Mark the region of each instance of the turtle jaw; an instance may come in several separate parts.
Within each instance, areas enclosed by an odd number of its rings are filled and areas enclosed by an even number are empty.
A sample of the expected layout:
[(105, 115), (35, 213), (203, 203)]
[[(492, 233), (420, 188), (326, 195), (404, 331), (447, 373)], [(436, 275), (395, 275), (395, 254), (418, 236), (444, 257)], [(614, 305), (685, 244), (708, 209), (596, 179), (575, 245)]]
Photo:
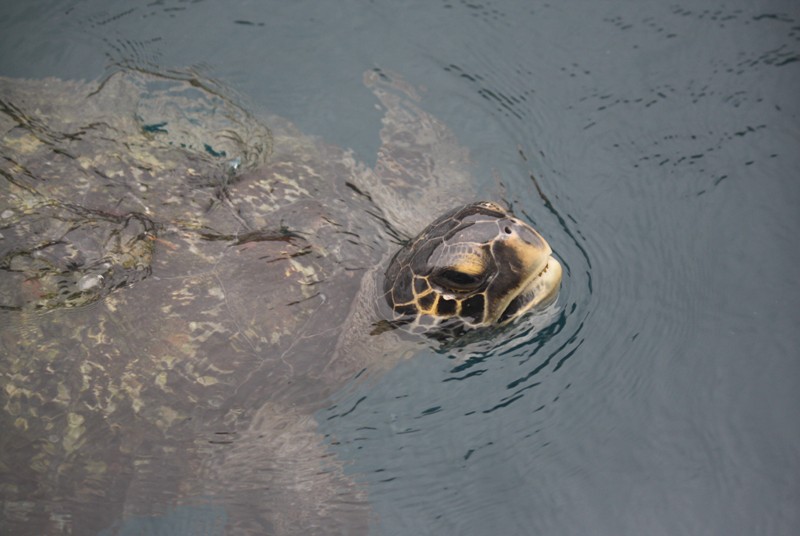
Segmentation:
[(547, 253), (542, 260), (530, 274), (529, 278), (520, 285), (518, 292), (510, 295), (507, 305), (503, 308), (496, 321), (497, 325), (505, 325), (522, 316), (535, 307), (548, 305), (554, 301), (560, 288), (563, 272), (560, 262), (551, 255), (548, 247)]

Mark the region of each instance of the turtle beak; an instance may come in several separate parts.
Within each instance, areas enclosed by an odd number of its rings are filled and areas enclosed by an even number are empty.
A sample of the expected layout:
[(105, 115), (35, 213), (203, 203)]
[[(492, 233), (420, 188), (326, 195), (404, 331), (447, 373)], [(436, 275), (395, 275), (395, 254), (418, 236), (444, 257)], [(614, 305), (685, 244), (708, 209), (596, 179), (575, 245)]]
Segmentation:
[(558, 293), (563, 271), (561, 263), (552, 256), (548, 256), (547, 261), (542, 269), (525, 285), (521, 287), (521, 291), (509, 301), (498, 320), (498, 324), (505, 324), (522, 316), (532, 309), (548, 305), (554, 301)]
[(521, 316), (536, 307), (550, 304), (556, 297), (562, 280), (563, 270), (561, 265), (552, 254), (552, 249), (539, 233), (523, 222), (514, 219), (513, 223), (504, 227), (506, 236), (504, 242), (507, 250), (505, 266), (500, 267), (503, 277), (508, 283), (508, 291), (498, 305), (493, 320), (498, 324), (506, 324)]

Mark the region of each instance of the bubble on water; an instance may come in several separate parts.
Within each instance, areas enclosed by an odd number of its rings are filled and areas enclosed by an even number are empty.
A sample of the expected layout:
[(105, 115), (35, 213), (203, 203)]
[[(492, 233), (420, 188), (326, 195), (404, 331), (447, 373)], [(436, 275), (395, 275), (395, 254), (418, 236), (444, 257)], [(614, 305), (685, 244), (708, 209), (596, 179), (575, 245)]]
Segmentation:
[(89, 274), (82, 277), (78, 282), (77, 286), (80, 291), (87, 291), (92, 289), (96, 287), (102, 286), (104, 279), (103, 275), (97, 274)]
[(241, 159), (242, 158), (238, 157), (228, 161), (227, 164), (231, 172), (237, 172), (241, 164)]

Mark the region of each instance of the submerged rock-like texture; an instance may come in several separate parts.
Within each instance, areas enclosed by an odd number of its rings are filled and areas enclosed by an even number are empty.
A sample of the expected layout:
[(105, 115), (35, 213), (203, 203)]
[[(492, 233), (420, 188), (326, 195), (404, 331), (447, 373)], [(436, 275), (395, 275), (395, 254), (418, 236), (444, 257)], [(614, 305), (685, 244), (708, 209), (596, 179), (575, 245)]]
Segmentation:
[(374, 275), (398, 241), (410, 237), (437, 213), (470, 195), (465, 155), (446, 128), (415, 105), (416, 95), (406, 84), (377, 71), (364, 77), (385, 108), (382, 146), (374, 170), (356, 161), (351, 153), (303, 135), (284, 119), (253, 117), (219, 86), (190, 72), (158, 74), (124, 70), (95, 83), (43, 80), (0, 80), (0, 290), (1, 408), (0, 469), (4, 531), (16, 534), (81, 534), (118, 529), (128, 521), (173, 516), (181, 504), (214, 511), (210, 525), (231, 533), (309, 534), (365, 531), (370, 518), (365, 493), (346, 477), (317, 434), (313, 415), (336, 390), (370, 367), (383, 368), (405, 354), (384, 341), (392, 334), (371, 335), (376, 297)]

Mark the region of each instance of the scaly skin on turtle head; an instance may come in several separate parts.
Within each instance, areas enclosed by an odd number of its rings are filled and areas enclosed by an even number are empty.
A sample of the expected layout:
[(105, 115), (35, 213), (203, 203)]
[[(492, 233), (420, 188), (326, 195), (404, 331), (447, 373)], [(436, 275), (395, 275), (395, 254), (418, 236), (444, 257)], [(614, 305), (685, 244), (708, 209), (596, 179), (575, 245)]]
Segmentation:
[(556, 297), (562, 277), (562, 266), (551, 254), (551, 247), (538, 232), (496, 204), (489, 202), (477, 202), (455, 209), (438, 218), (410, 243), (396, 254), (385, 273), (384, 296), (392, 309), (395, 323), (410, 324), (412, 331), (424, 331), (434, 328), (475, 328), (509, 324), (533, 308), (551, 303)]

